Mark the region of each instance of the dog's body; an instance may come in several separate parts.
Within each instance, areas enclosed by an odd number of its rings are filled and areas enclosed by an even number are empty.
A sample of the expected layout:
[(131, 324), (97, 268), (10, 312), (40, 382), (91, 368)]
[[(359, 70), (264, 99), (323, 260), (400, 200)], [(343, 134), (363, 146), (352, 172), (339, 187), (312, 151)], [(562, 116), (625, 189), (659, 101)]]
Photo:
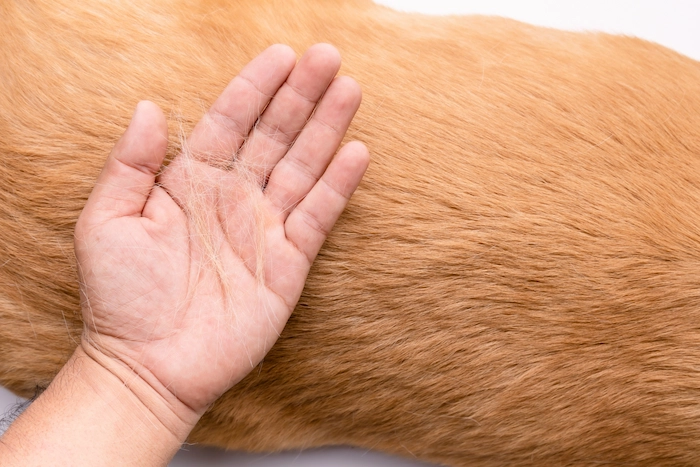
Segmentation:
[(54, 3), (50, 6), (10, 0), (0, 3), (0, 267), (0, 383), (25, 396), (48, 384), (75, 346), (82, 330), (72, 245), (72, 228), (105, 158), (140, 98), (154, 100), (170, 115), (173, 155), (180, 129), (187, 134), (209, 104), (244, 64), (272, 42), (285, 42), (299, 51), (322, 40), (340, 48), (344, 70), (362, 84), (365, 102), (348, 134), (367, 143), (374, 159), (366, 178), (316, 261), (301, 300), (284, 333), (261, 366), (217, 402), (192, 434), (192, 441), (246, 450), (275, 450), (335, 444), (351, 444), (453, 465), (563, 465), (602, 463), (693, 465), (700, 464), (700, 63), (637, 39), (546, 30), (510, 21), (480, 17), (435, 18), (395, 13), (365, 1), (152, 2), (148, 5)]

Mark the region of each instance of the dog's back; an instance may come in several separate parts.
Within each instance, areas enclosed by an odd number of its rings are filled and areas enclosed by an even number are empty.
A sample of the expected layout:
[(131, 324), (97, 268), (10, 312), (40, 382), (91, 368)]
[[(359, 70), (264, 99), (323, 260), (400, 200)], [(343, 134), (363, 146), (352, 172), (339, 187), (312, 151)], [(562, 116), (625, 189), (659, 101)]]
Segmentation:
[(361, 82), (365, 101), (349, 133), (369, 146), (374, 159), (366, 178), (316, 261), (301, 300), (282, 337), (258, 369), (216, 403), (192, 435), (192, 441), (251, 450), (274, 450), (347, 443), (453, 465), (551, 465), (606, 463), (698, 465), (700, 453), (700, 64), (659, 46), (631, 38), (559, 32), (488, 17), (436, 18), (395, 13), (364, 1), (181, 2), (145, 5), (7, 2), (0, 4), (0, 227), (0, 383), (24, 396), (49, 383), (78, 341), (81, 328), (71, 229), (103, 162), (139, 99), (153, 99), (170, 115), (171, 153), (231, 77), (267, 44), (285, 41), (300, 51), (316, 41), (332, 42), (344, 56), (344, 72)]

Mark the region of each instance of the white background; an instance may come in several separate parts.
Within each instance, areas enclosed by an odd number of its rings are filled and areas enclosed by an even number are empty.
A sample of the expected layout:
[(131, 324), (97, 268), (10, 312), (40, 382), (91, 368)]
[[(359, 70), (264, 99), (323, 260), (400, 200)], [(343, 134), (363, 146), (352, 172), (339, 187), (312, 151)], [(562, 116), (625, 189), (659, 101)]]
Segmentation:
[[(483, 14), (504, 16), (539, 25), (572, 30), (593, 30), (632, 35), (660, 43), (700, 61), (700, 2), (693, 0), (607, 0), (558, 0), (480, 0), (476, 1), (436, 0), (381, 0), (377, 2), (397, 9), (432, 14)], [(227, 453), (214, 449), (191, 446), (180, 452), (170, 465), (174, 467), (199, 466), (205, 467), (228, 466), (278, 467), (285, 466), (312, 467), (330, 466), (345, 467), (400, 467), (427, 465), (413, 460), (398, 458), (351, 448), (330, 448), (300, 452), (264, 455), (252, 455), (241, 453)], [(5, 411), (15, 402), (16, 397), (0, 387), (0, 411)]]

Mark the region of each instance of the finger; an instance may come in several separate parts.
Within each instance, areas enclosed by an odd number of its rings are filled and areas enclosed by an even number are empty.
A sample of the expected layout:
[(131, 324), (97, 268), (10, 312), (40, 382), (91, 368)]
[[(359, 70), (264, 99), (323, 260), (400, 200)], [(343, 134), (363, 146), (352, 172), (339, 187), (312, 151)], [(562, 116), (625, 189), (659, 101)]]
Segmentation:
[(352, 142), (344, 146), (331, 163), (322, 177), (305, 198), (291, 213), (285, 223), (286, 238), (295, 245), (306, 257), (311, 264), (341, 213), (345, 208), (351, 196), (359, 184), (369, 164), (369, 154), (365, 146), (358, 142)]
[(85, 211), (103, 218), (115, 218), (127, 216), (140, 216), (149, 195), (154, 186), (155, 178), (165, 157), (168, 141), (166, 120), (160, 108), (152, 102), (142, 101), (137, 106), (131, 122), (124, 134), (116, 144), (108, 158), (92, 192), (86, 204)]
[(361, 91), (358, 84), (350, 78), (340, 77), (335, 79), (328, 89), (311, 120), (307, 124), (292, 147), (272, 171), (264, 192), (284, 221), (297, 203), (307, 195), (321, 177), (340, 144), (361, 101)]
[(288, 77), (296, 62), (296, 56), (292, 49), (283, 45), (273, 45), (263, 52), (246, 66), (229, 84), (196, 126), (187, 142), (188, 148), (196, 159), (216, 166), (230, 162), (271, 98)]
[(305, 53), (280, 89), (276, 93), (244, 145), (238, 159), (242, 163), (251, 168), (254, 174), (263, 182), (277, 162), (283, 157), (308, 120), (319, 100), (340, 68), (340, 55), (333, 46), (326, 44), (316, 44)]

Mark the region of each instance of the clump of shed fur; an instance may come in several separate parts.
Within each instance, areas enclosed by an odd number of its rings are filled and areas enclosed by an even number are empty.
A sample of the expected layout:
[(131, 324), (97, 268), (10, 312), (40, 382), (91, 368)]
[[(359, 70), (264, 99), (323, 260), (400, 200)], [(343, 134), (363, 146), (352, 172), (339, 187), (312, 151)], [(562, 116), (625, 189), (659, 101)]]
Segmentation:
[[(199, 267), (214, 273), (224, 298), (223, 312), (235, 319), (241, 305), (235, 298), (242, 292), (229, 276), (222, 262), (222, 247), (232, 248), (241, 258), (255, 280), (259, 296), (264, 296), (266, 291), (264, 264), (265, 238), (265, 220), (263, 208), (258, 202), (264, 187), (255, 167), (238, 159), (238, 151), (231, 154), (203, 154), (194, 152), (189, 146), (182, 130), (179, 135), (180, 146), (176, 161), (178, 190), (171, 194), (186, 215), (189, 223), (191, 240), (203, 257), (198, 261)], [(246, 252), (236, 252), (237, 240), (228, 235), (231, 228), (235, 229), (237, 237), (243, 237), (242, 241), (251, 246), (254, 254), (249, 256)], [(265, 313), (270, 320), (274, 318), (263, 302), (262, 309), (253, 310), (253, 313)], [(235, 213), (235, 219), (227, 218), (231, 212)], [(256, 364), (248, 354), (252, 368)], [(275, 323), (269, 323), (276, 329)]]

